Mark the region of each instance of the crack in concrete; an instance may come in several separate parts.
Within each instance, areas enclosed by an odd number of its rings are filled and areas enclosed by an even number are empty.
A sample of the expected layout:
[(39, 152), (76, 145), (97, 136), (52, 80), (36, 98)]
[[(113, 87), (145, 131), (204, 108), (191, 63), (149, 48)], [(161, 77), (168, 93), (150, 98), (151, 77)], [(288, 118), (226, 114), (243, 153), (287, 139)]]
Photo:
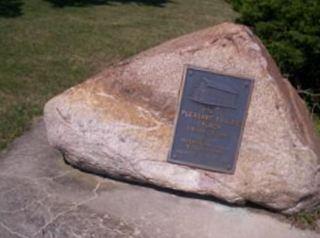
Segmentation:
[(12, 211), (8, 210), (1, 210), (0, 213), (10, 214), (14, 214), (25, 211), (26, 210), (31, 207), (35, 204), (39, 203), (39, 204), (43, 205), (43, 203), (42, 202), (46, 200), (46, 198), (42, 198), (44, 199), (36, 200), (21, 208), (17, 210)]
[(11, 234), (18, 236), (20, 238), (31, 238), (27, 236), (18, 232), (14, 231), (9, 227), (4, 224), (4, 223), (0, 221), (0, 225), (5, 229)]
[(63, 216), (71, 212), (76, 210), (79, 207), (91, 201), (95, 200), (98, 196), (97, 191), (100, 187), (101, 185), (101, 181), (98, 181), (97, 184), (93, 190), (92, 189), (93, 196), (88, 199), (84, 200), (84, 201), (77, 203), (74, 205), (73, 205), (66, 211), (59, 213), (51, 219), (37, 231), (31, 236), (34, 237), (39, 234), (39, 233), (44, 231), (49, 225), (53, 223), (58, 219)]
[(36, 180), (42, 180), (44, 179), (53, 181), (55, 179), (63, 177), (71, 173), (73, 173), (76, 171), (71, 170), (64, 173), (61, 173), (55, 176), (51, 177), (47, 176), (33, 177), (25, 176), (21, 176), (13, 175), (9, 173), (0, 173), (0, 176), (7, 177), (9, 177), (21, 179), (25, 179), (34, 181), (39, 182)]

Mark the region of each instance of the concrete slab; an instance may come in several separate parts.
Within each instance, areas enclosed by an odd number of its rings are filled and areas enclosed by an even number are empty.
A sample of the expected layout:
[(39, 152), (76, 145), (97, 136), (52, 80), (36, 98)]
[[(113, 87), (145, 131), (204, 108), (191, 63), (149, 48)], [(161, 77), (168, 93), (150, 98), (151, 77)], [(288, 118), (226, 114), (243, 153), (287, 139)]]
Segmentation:
[(44, 123), (41, 119), (33, 125), (31, 130), (16, 140), (0, 157), (0, 238), (30, 238), (51, 237), (64, 238), (109, 237), (120, 238), (128, 237), (177, 238), (212, 237), (219, 238), (248, 237), (299, 238), (303, 237), (308, 238), (320, 237), (318, 233), (311, 231), (297, 229), (265, 212), (255, 212), (250, 209), (227, 206), (214, 201), (188, 197), (147, 187), (117, 181), (85, 173), (66, 165), (60, 153), (49, 146), (46, 139)]

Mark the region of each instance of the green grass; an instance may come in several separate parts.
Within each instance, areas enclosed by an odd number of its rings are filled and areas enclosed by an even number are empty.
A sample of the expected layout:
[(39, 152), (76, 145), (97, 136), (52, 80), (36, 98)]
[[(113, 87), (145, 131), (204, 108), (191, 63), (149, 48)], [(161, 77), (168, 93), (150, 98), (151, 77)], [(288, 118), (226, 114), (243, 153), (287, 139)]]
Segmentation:
[(114, 0), (104, 5), (93, 5), (82, 7), (71, 7), (57, 8), (52, 6), (48, 1), (40, 0), (24, 0), (22, 15), (14, 18), (0, 18), (0, 149), (5, 148), (8, 143), (22, 133), (32, 118), (42, 114), (42, 108), (47, 100), (71, 86), (81, 82), (107, 66), (166, 40), (198, 29), (213, 25), (226, 20), (233, 21), (237, 15), (224, 0), (174, 0), (165, 4), (163, 8), (136, 2), (126, 3), (120, 3)]
[(311, 212), (300, 212), (294, 215), (291, 215), (287, 217), (289, 221), (290, 221), (292, 225), (301, 229), (308, 229), (313, 230), (320, 231), (320, 227), (318, 223), (318, 222), (320, 218), (320, 208), (318, 208)]

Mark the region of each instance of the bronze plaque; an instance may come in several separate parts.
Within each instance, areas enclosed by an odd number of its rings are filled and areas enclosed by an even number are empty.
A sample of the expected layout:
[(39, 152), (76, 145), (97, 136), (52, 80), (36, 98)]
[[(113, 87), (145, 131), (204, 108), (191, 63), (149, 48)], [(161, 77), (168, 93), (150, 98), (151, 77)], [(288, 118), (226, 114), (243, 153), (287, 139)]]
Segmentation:
[(188, 66), (185, 71), (183, 82), (181, 87), (179, 108), (177, 114), (173, 138), (172, 147), (169, 154), (168, 161), (174, 163), (190, 166), (202, 169), (227, 173), (232, 173), (234, 172), (240, 146), (242, 134), (245, 122), (253, 86), (253, 80), (232, 76), (220, 74), (203, 69)]

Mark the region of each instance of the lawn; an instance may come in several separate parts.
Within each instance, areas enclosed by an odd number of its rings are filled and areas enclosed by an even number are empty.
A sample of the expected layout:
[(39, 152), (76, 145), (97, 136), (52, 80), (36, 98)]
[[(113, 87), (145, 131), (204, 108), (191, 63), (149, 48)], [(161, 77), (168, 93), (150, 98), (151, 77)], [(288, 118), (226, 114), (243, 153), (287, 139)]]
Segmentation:
[[(15, 17), (0, 17), (0, 149), (5, 148), (7, 144), (23, 132), (33, 118), (42, 114), (44, 103), (53, 96), (99, 72), (101, 69), (168, 39), (225, 21), (233, 21), (237, 15), (224, 0), (174, 0), (170, 1), (160, 0), (22, 0), (21, 14), (17, 13)], [(0, 0), (0, 4), (7, 2)], [(79, 5), (73, 3), (84, 3)]]
[[(10, 0), (11, 1), (22, 2), (21, 12), (9, 12), (13, 17), (3, 17), (3, 9), (1, 5), (9, 0), (0, 0), (0, 151), (7, 146), (6, 145), (23, 132), (33, 118), (42, 114), (44, 103), (53, 96), (97, 73), (104, 68), (121, 60), (168, 39), (225, 21), (233, 21), (237, 16), (229, 4), (222, 0), (88, 0)], [(320, 133), (320, 119), (317, 124)]]

